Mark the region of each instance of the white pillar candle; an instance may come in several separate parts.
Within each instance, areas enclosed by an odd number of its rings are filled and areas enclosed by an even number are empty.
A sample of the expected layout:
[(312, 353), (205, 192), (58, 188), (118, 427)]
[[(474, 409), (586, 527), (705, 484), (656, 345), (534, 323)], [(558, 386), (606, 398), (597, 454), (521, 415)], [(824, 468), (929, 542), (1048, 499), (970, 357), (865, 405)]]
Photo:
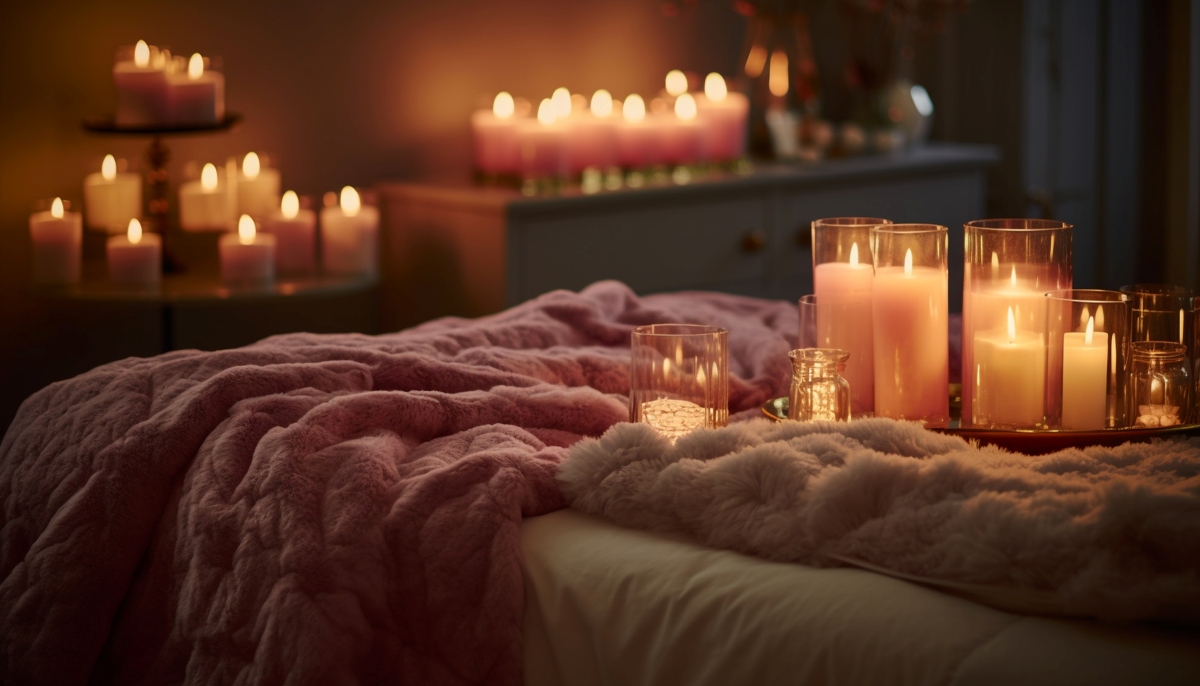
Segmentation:
[(691, 94), (683, 93), (676, 98), (674, 105), (674, 113), (662, 116), (660, 120), (662, 127), (662, 158), (665, 163), (675, 165), (692, 165), (701, 158), (702, 128), (697, 119), (697, 110), (695, 100)]
[(32, 279), (35, 284), (46, 285), (61, 285), (78, 283), (81, 275), (82, 233), (82, 217), (79, 213), (67, 211), (61, 198), (55, 198), (49, 211), (38, 212), (31, 215), (29, 225), (33, 251)]
[(264, 166), (256, 152), (249, 152), (244, 158), (241, 170), (238, 175), (237, 204), (239, 214), (248, 214), (254, 217), (265, 217), (271, 214), (279, 207), (281, 182), (279, 170)]
[(214, 125), (224, 120), (225, 114), (225, 82), (223, 74), (205, 68), (205, 60), (200, 54), (194, 53), (188, 62), (186, 70), (168, 73), (166, 80), (166, 97), (169, 121), (175, 125)]
[(200, 180), (187, 182), (181, 185), (179, 193), (179, 213), (181, 226), (185, 231), (228, 230), (232, 224), (236, 205), (232, 202), (233, 198), (226, 187), (229, 184), (221, 180), (214, 164), (206, 163), (203, 168)]
[(855, 242), (851, 247), (849, 262), (826, 262), (816, 266), (814, 272), (814, 292), (817, 297), (817, 334), (821, 347), (831, 347), (843, 349), (850, 354), (845, 373), (856, 408), (873, 408), (874, 402), (873, 298), (874, 271), (872, 265), (860, 263), (858, 246)]
[(1094, 332), (1094, 318), (1089, 316), (1085, 332), (1072, 332), (1064, 334), (1063, 349), (1062, 404), (1062, 425), (1064, 429), (1087, 430), (1098, 430), (1106, 427), (1107, 387), (1109, 334), (1102, 332)]
[(117, 102), (116, 123), (125, 126), (149, 126), (160, 125), (168, 121), (166, 55), (140, 39), (133, 50), (132, 59), (119, 59), (113, 66), (113, 77), (117, 92)]
[(311, 210), (300, 208), (298, 195), (290, 190), (283, 194), (280, 209), (265, 220), (264, 231), (274, 236), (276, 240), (276, 261), (277, 271), (281, 274), (301, 274), (314, 272), (316, 266), (315, 253), (315, 213)]
[(90, 173), (84, 180), (84, 190), (86, 222), (89, 227), (114, 233), (124, 232), (130, 219), (141, 216), (142, 188), (140, 175), (131, 173), (118, 173), (116, 160), (113, 155), (106, 155), (102, 163), (100, 173)]
[(543, 99), (539, 106), (536, 120), (523, 123), (519, 131), (518, 136), (521, 159), (521, 175), (526, 178), (541, 178), (566, 176), (567, 170), (567, 131), (565, 123), (558, 121), (551, 99)]
[(360, 196), (354, 188), (347, 186), (341, 190), (339, 206), (323, 208), (321, 212), (322, 264), (326, 272), (336, 274), (355, 274), (376, 275), (377, 264), (379, 212), (377, 208), (362, 205)]
[(473, 113), (471, 121), (473, 139), (475, 167), (478, 171), (489, 174), (514, 174), (518, 172), (520, 164), (518, 133), (522, 120), (515, 116), (515, 101), (509, 93), (501, 92), (495, 97), (491, 111), (481, 110)]
[(161, 237), (154, 234), (144, 234), (139, 220), (135, 218), (129, 221), (126, 234), (111, 236), (107, 242), (107, 261), (109, 280), (119, 284), (145, 286), (155, 286), (161, 281), (162, 249)]
[(978, 423), (1012, 428), (1030, 428), (1043, 423), (1045, 411), (1045, 345), (1041, 334), (1018, 329), (1014, 309), (1009, 307), (1006, 327), (976, 333), (974, 344), (976, 383), (976, 404), (974, 411)]
[(240, 215), (237, 233), (228, 233), (220, 237), (219, 246), (222, 281), (228, 284), (265, 284), (274, 281), (276, 240), (274, 236), (262, 234), (256, 231), (254, 220), (248, 215)]
[(947, 276), (945, 270), (932, 267), (913, 267), (911, 251), (907, 252), (904, 267), (885, 267), (876, 271), (873, 283), (873, 326), (875, 389), (875, 415), (898, 419), (944, 421), (948, 419), (948, 305)]
[(661, 127), (655, 118), (647, 117), (644, 100), (638, 94), (630, 94), (623, 103), (622, 112), (622, 120), (617, 129), (618, 155), (622, 166), (631, 169), (637, 169), (661, 163)]
[(697, 106), (701, 122), (704, 126), (705, 149), (709, 159), (719, 162), (726, 162), (745, 156), (746, 131), (749, 109), (749, 100), (745, 95), (735, 92), (728, 92), (724, 79), (718, 73), (711, 73), (705, 78), (705, 94), (697, 99)]

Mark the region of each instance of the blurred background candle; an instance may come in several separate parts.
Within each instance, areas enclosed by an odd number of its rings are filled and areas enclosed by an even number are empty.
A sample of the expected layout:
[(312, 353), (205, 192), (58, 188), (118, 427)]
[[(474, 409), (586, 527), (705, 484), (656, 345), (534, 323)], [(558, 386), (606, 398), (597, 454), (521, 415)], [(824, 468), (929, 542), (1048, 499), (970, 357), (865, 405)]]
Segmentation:
[[(524, 123), (520, 128), (518, 136), (521, 158), (521, 175), (527, 179), (554, 178), (566, 176), (567, 170), (567, 133), (565, 124), (558, 122), (557, 112), (559, 108), (549, 99), (543, 99), (539, 105), (536, 120)], [(565, 100), (568, 113), (570, 105), (570, 99), (568, 94)]]
[(944, 426), (949, 420), (948, 316), (947, 229), (941, 226), (918, 224), (893, 224), (873, 227), (871, 231), (876, 266), (873, 287), (873, 334), (875, 390), (874, 405), (876, 416), (918, 421), (934, 426)]
[(569, 155), (569, 172), (573, 177), (589, 167), (603, 169), (616, 166), (618, 162), (616, 137), (617, 119), (614, 115), (613, 100), (608, 90), (601, 89), (594, 93), (588, 107), (572, 115), (572, 126), (568, 143)]
[(1062, 402), (1062, 426), (1069, 429), (1084, 430), (1104, 429), (1106, 425), (1107, 378), (1109, 351), (1109, 335), (1095, 330), (1094, 317), (1089, 317), (1084, 332), (1071, 332), (1064, 335), (1063, 349)]
[(115, 283), (127, 285), (150, 286), (157, 285), (161, 280), (162, 266), (162, 250), (161, 237), (154, 234), (144, 234), (139, 220), (134, 218), (129, 220), (125, 235), (111, 236), (107, 242), (107, 261), (109, 280)]
[(212, 163), (206, 163), (202, 170), (200, 180), (183, 183), (179, 191), (179, 212), (181, 228), (188, 231), (227, 230), (232, 222), (235, 208), (230, 194), (221, 182), (217, 169)]
[(219, 244), (221, 272), (222, 281), (231, 284), (260, 284), (269, 283), (274, 280), (275, 257), (275, 236), (258, 233), (254, 220), (248, 215), (242, 214), (239, 220), (237, 232), (221, 236)]
[(82, 247), (82, 216), (76, 212), (70, 212), (63, 201), (56, 197), (52, 202), (49, 210), (31, 214), (29, 225), (33, 252), (32, 280), (35, 284), (48, 285), (61, 285), (78, 283), (80, 279)]
[(521, 120), (516, 116), (514, 99), (508, 92), (500, 92), (494, 99), (491, 111), (481, 110), (474, 112), (471, 120), (474, 148), (474, 157), (476, 170), (485, 174), (501, 175), (518, 173), (519, 165), (518, 129)]
[(225, 84), (223, 74), (206, 68), (206, 59), (196, 52), (188, 60), (186, 68), (171, 72), (166, 75), (166, 97), (169, 121), (176, 125), (213, 125), (225, 120), (225, 105), (224, 98)]
[(680, 70), (676, 69), (668, 72), (665, 78), (665, 90), (672, 98), (677, 98), (688, 91), (689, 84), (686, 75)]
[(647, 116), (644, 100), (637, 94), (631, 94), (625, 99), (622, 109), (622, 119), (617, 128), (617, 140), (620, 165), (628, 169), (638, 169), (661, 163), (660, 141), (659, 136), (661, 131), (659, 126)]
[(113, 78), (117, 93), (116, 123), (125, 126), (143, 126), (160, 125), (168, 121), (167, 80), (165, 65), (157, 48), (150, 46), (143, 40), (139, 40), (131, 52), (120, 55), (113, 68)]
[(290, 190), (283, 194), (280, 208), (264, 221), (264, 232), (274, 235), (276, 240), (276, 261), (277, 269), (280, 274), (289, 274), (310, 273), (315, 270), (315, 213), (311, 210), (301, 208), (298, 195)]
[(675, 99), (672, 114), (665, 115), (662, 119), (662, 162), (673, 165), (688, 165), (695, 164), (701, 156), (702, 128), (697, 119), (697, 109), (695, 101), (691, 94), (684, 92)]
[(1041, 333), (1017, 329), (1014, 307), (1007, 308), (1005, 327), (976, 333), (974, 341), (977, 391), (976, 400), (976, 413), (986, 425), (1010, 428), (1034, 428), (1044, 421), (1045, 371), (1045, 345)]
[(86, 221), (89, 227), (114, 233), (124, 232), (131, 219), (141, 215), (141, 179), (139, 174), (118, 172), (116, 159), (111, 154), (104, 157), (100, 172), (88, 174), (84, 181), (84, 190)]
[(377, 271), (377, 253), (379, 213), (377, 208), (362, 205), (360, 196), (354, 188), (347, 186), (342, 189), (338, 205), (323, 208), (321, 212), (322, 262), (325, 271), (334, 274), (354, 274), (375, 275)]
[(239, 214), (248, 214), (254, 217), (264, 217), (270, 215), (280, 206), (280, 174), (279, 170), (268, 167), (256, 152), (251, 151), (245, 155), (238, 177), (237, 201)]
[(745, 155), (746, 131), (749, 109), (749, 100), (745, 95), (735, 92), (729, 92), (724, 78), (718, 73), (709, 73), (705, 80), (704, 95), (697, 98), (697, 106), (700, 120), (704, 127), (706, 153), (711, 161), (726, 162), (737, 159)]

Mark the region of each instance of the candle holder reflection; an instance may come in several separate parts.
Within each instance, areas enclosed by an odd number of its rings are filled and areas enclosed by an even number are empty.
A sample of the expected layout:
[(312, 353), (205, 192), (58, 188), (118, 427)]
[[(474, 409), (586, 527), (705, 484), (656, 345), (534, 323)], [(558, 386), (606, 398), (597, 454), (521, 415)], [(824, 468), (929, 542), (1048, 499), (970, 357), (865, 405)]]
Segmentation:
[(647, 423), (673, 442), (696, 428), (714, 428), (724, 426), (728, 420), (728, 397), (729, 393), (727, 329), (709, 326), (685, 324), (659, 324), (634, 328), (631, 340), (631, 366), (630, 421)]
[(851, 417), (851, 385), (842, 375), (846, 368), (846, 364), (851, 355), (844, 350), (825, 348), (803, 348), (788, 352), (794, 368), (790, 389), (788, 418), (797, 421), (849, 421)]
[(1129, 378), (1130, 390), (1130, 414), (1134, 419), (1134, 425), (1140, 427), (1168, 427), (1182, 423), (1186, 418), (1186, 411), (1190, 407), (1191, 386), (1186, 346), (1180, 343), (1161, 341), (1134, 341), (1131, 346), (1131, 361)]

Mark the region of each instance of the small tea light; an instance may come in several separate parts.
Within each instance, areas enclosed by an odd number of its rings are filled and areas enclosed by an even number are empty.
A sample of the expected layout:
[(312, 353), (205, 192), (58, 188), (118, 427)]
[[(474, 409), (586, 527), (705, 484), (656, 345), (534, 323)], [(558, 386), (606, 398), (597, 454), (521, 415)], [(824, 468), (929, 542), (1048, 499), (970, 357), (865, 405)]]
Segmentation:
[(160, 236), (153, 234), (144, 234), (141, 224), (136, 217), (129, 221), (126, 235), (111, 236), (107, 242), (107, 259), (109, 278), (112, 282), (125, 285), (154, 286), (161, 282), (162, 241)]
[(86, 222), (89, 227), (115, 233), (119, 233), (126, 228), (130, 219), (140, 215), (142, 198), (141, 187), (141, 177), (137, 174), (119, 172), (117, 162), (114, 156), (110, 154), (104, 157), (100, 172), (89, 174), (84, 181), (85, 214)]
[(61, 198), (55, 197), (49, 210), (31, 214), (29, 225), (33, 251), (33, 265), (32, 276), (34, 283), (45, 285), (61, 285), (78, 283), (80, 279), (82, 248), (82, 217), (80, 213), (68, 211)]
[(298, 195), (290, 190), (283, 194), (279, 209), (264, 222), (264, 231), (274, 236), (276, 240), (276, 263), (278, 272), (282, 274), (308, 273), (315, 270), (315, 234), (316, 216), (312, 210), (301, 208)]
[(228, 284), (268, 284), (274, 280), (276, 238), (272, 235), (258, 234), (253, 218), (244, 214), (239, 219), (237, 232), (221, 236), (219, 245), (222, 281)]

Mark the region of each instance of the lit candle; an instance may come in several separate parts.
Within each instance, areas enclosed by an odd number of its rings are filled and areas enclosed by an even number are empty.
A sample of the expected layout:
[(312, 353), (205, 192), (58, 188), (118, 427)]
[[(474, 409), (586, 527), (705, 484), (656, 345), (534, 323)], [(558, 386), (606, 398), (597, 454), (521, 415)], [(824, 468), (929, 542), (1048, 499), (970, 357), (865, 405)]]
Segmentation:
[(515, 101), (508, 92), (500, 92), (494, 99), (491, 111), (481, 110), (473, 113), (471, 121), (473, 137), (475, 166), (478, 171), (488, 174), (516, 174), (519, 168), (519, 159), (518, 130), (521, 120), (515, 116)]
[(102, 163), (100, 173), (90, 173), (84, 180), (84, 189), (86, 220), (89, 227), (116, 233), (123, 231), (131, 219), (141, 215), (141, 180), (139, 175), (131, 173), (118, 173), (116, 160), (113, 155), (106, 155)]
[(235, 204), (231, 195), (225, 187), (227, 183), (222, 183), (215, 165), (207, 162), (203, 167), (200, 180), (187, 182), (181, 185), (179, 193), (179, 211), (181, 228), (188, 231), (227, 230), (233, 222)]
[(56, 197), (48, 211), (38, 212), (31, 215), (29, 225), (33, 251), (32, 279), (35, 284), (48, 285), (76, 284), (80, 280), (82, 244), (82, 218), (79, 213), (67, 211), (63, 201)]
[(222, 281), (228, 284), (262, 284), (271, 282), (274, 278), (276, 240), (274, 236), (258, 233), (253, 219), (248, 215), (242, 214), (239, 220), (237, 232), (222, 235), (219, 242), (221, 273)]
[(705, 130), (705, 149), (709, 159), (719, 162), (726, 162), (740, 158), (745, 155), (746, 128), (749, 110), (749, 100), (743, 93), (728, 92), (726, 82), (720, 74), (711, 73), (705, 78), (704, 95), (696, 99), (699, 116)]
[(377, 271), (377, 253), (379, 214), (377, 207), (362, 206), (360, 196), (354, 188), (347, 186), (342, 189), (338, 206), (323, 208), (321, 212), (322, 263), (326, 272), (337, 274), (359, 274), (374, 275)]
[(265, 220), (264, 231), (276, 237), (276, 263), (279, 274), (309, 273), (315, 270), (315, 230), (316, 216), (312, 210), (300, 208), (299, 198), (294, 191), (289, 190), (283, 194), (280, 209)]
[(124, 59), (118, 59), (113, 68), (113, 77), (117, 92), (117, 102), (116, 123), (125, 126), (151, 126), (164, 124), (168, 118), (167, 91), (167, 79), (164, 55), (156, 47), (150, 46), (143, 40), (139, 40), (129, 56), (127, 52)]
[(565, 110), (570, 113), (570, 99), (569, 95), (561, 99), (557, 105), (550, 99), (543, 99), (539, 106), (536, 120), (522, 124), (518, 137), (521, 156), (521, 172), (523, 177), (527, 179), (565, 176), (567, 171), (567, 134), (565, 124), (559, 121), (558, 112)]
[(1062, 428), (1081, 430), (1093, 430), (1106, 428), (1107, 387), (1109, 334), (1094, 331), (1095, 324), (1093, 316), (1088, 316), (1085, 332), (1072, 332), (1064, 334), (1063, 349), (1062, 404)]
[(637, 169), (661, 163), (660, 138), (661, 128), (656, 122), (646, 116), (645, 102), (640, 95), (632, 94), (625, 99), (622, 109), (623, 120), (617, 128), (618, 153), (621, 165), (629, 169)]
[[(1006, 327), (975, 333), (976, 404), (974, 411), (979, 424), (1017, 428), (1029, 428), (1042, 424), (1044, 417), (1045, 374), (1045, 346), (1041, 334), (1017, 329), (1014, 307), (1007, 308)], [(1102, 408), (1104, 400), (1103, 377), (1102, 373), (1100, 393)], [(1064, 366), (1067, 358), (1064, 354)]]
[(685, 92), (677, 96), (674, 105), (674, 114), (662, 117), (662, 158), (665, 163), (676, 165), (693, 165), (701, 156), (702, 128), (697, 119), (697, 106), (692, 95)]
[(948, 296), (946, 270), (933, 267), (914, 267), (911, 248), (906, 253), (903, 267), (884, 267), (876, 270), (873, 283), (873, 323), (875, 394), (874, 403), (876, 416), (943, 423), (948, 419)]
[(665, 78), (665, 89), (670, 96), (677, 97), (687, 92), (688, 88), (688, 81), (686, 75), (680, 70), (675, 69), (668, 72)]
[(248, 152), (245, 157), (238, 178), (237, 201), (239, 214), (248, 214), (254, 217), (264, 217), (274, 212), (280, 201), (280, 172), (276, 169), (264, 166), (257, 152)]
[(591, 167), (603, 169), (614, 166), (618, 163), (616, 146), (617, 128), (617, 121), (614, 115), (613, 100), (608, 90), (600, 89), (594, 93), (588, 107), (572, 114), (572, 128), (569, 134), (568, 144), (569, 170), (572, 175), (577, 175), (585, 169)]
[(144, 286), (155, 286), (161, 281), (162, 244), (160, 236), (153, 234), (144, 234), (139, 220), (134, 218), (129, 220), (126, 235), (111, 236), (107, 242), (107, 262), (110, 281), (120, 284)]
[(850, 353), (844, 376), (849, 383), (856, 415), (874, 407), (874, 373), (872, 323), (872, 303), (874, 272), (872, 265), (860, 263), (859, 247), (856, 242), (851, 245), (848, 262), (826, 262), (816, 265), (814, 272), (814, 291), (817, 298), (817, 338), (819, 346), (838, 348)]
[(225, 83), (223, 74), (206, 69), (205, 60), (198, 52), (191, 55), (185, 70), (168, 73), (167, 78), (166, 95), (170, 123), (177, 125), (212, 125), (221, 122), (225, 116)]

